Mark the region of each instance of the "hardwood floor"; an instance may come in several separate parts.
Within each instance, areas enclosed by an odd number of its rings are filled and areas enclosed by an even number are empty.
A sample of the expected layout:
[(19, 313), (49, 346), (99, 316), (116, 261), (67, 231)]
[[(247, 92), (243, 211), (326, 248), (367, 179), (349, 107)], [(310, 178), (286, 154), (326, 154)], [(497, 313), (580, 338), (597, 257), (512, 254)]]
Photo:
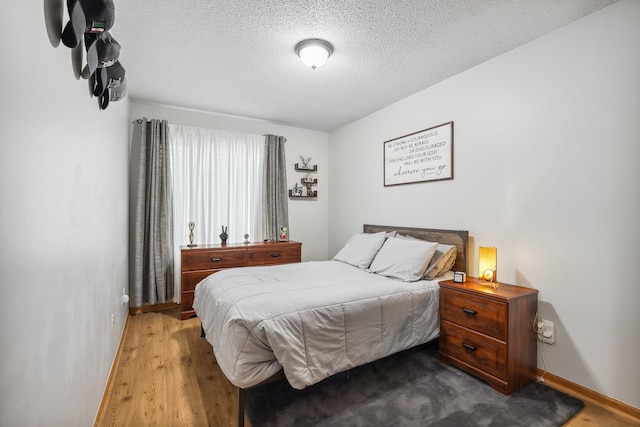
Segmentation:
[(235, 426), (236, 420), (237, 389), (226, 379), (215, 361), (211, 346), (206, 340), (200, 338), (200, 324), (197, 318), (181, 321), (179, 308), (155, 313), (141, 313), (129, 317), (126, 334), (123, 338), (122, 353), (112, 383), (112, 388), (103, 405), (104, 409), (102, 416), (96, 421), (98, 426)]
[[(225, 377), (215, 361), (211, 346), (206, 340), (200, 338), (200, 324), (197, 318), (180, 321), (180, 312), (178, 308), (159, 312), (140, 313), (129, 317), (122, 345), (122, 352), (95, 426), (235, 426), (236, 420), (237, 390)], [(640, 418), (634, 418), (578, 395), (587, 405), (565, 425), (571, 427), (609, 426), (614, 427), (640, 426)], [(245, 425), (250, 425), (245, 418)]]

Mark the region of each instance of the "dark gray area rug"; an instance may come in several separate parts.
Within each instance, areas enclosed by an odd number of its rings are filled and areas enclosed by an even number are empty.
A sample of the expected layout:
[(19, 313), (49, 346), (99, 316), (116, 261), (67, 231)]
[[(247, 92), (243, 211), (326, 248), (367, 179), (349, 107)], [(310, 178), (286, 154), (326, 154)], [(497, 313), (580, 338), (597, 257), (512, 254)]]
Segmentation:
[(441, 363), (437, 358), (437, 345), (427, 344), (332, 377), (320, 383), (302, 390), (292, 389), (285, 380), (247, 390), (246, 412), (253, 427), (318, 426), (426, 426), (451, 427), (474, 426), (561, 426), (584, 406), (583, 402), (536, 381), (510, 396), (499, 394), (487, 384), (457, 369)]

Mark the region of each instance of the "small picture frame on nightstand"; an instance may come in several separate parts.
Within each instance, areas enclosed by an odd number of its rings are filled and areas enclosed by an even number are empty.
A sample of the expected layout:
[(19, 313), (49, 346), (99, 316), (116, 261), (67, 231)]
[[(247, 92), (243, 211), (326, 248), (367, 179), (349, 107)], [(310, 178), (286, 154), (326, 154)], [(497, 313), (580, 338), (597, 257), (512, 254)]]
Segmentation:
[(466, 280), (466, 273), (462, 272), (454, 272), (454, 279), (453, 277), (454, 282), (459, 283), (464, 283)]

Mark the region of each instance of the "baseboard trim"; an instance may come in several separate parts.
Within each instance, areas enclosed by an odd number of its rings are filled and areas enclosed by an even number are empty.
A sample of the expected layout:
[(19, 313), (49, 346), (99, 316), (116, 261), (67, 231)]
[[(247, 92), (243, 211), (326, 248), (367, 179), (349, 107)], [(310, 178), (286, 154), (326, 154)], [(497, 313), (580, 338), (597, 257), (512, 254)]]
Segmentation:
[(119, 365), (123, 349), (125, 339), (128, 334), (129, 322), (129, 314), (127, 314), (120, 339), (120, 341), (112, 364), (107, 382), (103, 394), (93, 425), (95, 427), (97, 426), (99, 421), (104, 419), (104, 412), (106, 409), (106, 404), (111, 393), (116, 372)]
[(538, 377), (543, 376), (545, 384), (551, 387), (588, 402), (594, 405), (611, 410), (619, 414), (630, 418), (636, 421), (640, 420), (640, 409), (634, 407), (570, 381), (558, 376), (542, 370), (538, 368), (537, 373)]
[(140, 307), (130, 307), (129, 312), (132, 315), (138, 314), (138, 313), (155, 312), (168, 310), (180, 307), (180, 303), (169, 302), (171, 303), (165, 303), (152, 305), (148, 305)]

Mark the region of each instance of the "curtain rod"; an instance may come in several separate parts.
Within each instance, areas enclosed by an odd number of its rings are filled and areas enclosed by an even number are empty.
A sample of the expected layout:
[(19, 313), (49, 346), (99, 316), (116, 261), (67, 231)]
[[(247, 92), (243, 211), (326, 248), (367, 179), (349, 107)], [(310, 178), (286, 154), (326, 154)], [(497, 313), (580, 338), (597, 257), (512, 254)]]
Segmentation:
[[(132, 122), (132, 123), (136, 123), (141, 124), (143, 123), (143, 119), (138, 119), (133, 121)], [(146, 121), (151, 122), (153, 120), (157, 120), (155, 119), (148, 119), (144, 118), (144, 120), (148, 120)], [(161, 121), (164, 119), (156, 119)]]
[[(143, 120), (141, 119), (136, 119), (138, 120), (134, 120), (132, 123), (142, 124), (143, 122)], [(287, 142), (286, 137), (280, 136), (278, 137), (282, 137), (285, 138), (285, 143)], [(266, 137), (266, 136), (270, 134), (262, 134), (264, 135), (261, 135)]]

